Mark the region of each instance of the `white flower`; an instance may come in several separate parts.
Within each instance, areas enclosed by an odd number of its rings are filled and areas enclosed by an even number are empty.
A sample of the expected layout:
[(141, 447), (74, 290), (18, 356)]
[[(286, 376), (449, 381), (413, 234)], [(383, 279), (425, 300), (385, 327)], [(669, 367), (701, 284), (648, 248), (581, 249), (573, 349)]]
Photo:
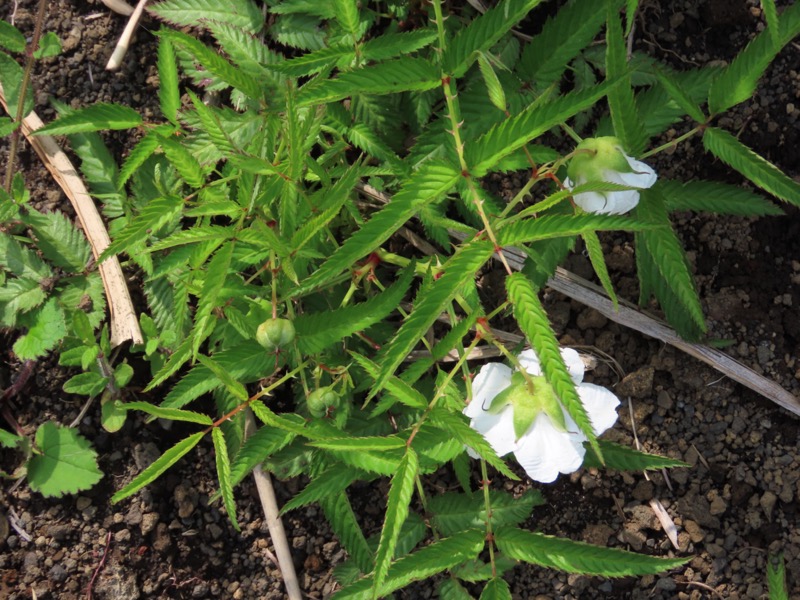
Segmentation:
[(564, 182), (565, 187), (571, 190), (580, 185), (592, 182), (604, 182), (618, 184), (638, 189), (606, 192), (581, 192), (573, 196), (574, 202), (587, 212), (599, 214), (623, 214), (634, 208), (639, 203), (639, 189), (651, 188), (657, 180), (657, 175), (650, 166), (625, 154), (618, 139), (613, 137), (587, 138), (576, 147), (577, 152), (570, 162), (568, 169), (568, 176)]
[[(535, 393), (531, 396), (520, 375), (502, 363), (490, 363), (481, 368), (473, 383), (473, 399), (463, 412), (471, 419), (471, 427), (483, 435), (499, 457), (512, 452), (531, 479), (545, 483), (553, 482), (560, 473), (571, 473), (578, 469), (583, 462), (585, 451), (583, 444), (587, 439), (557, 399), (551, 387), (544, 380), (538, 358), (531, 349), (521, 353), (518, 358), (521, 365), (534, 380)], [(584, 366), (577, 352), (571, 349), (562, 349), (561, 352), (596, 435), (600, 435), (616, 423), (619, 400), (613, 393), (603, 387), (583, 382)], [(474, 458), (479, 457), (470, 447), (467, 452)], [(519, 433), (520, 423), (524, 423), (525, 430)]]

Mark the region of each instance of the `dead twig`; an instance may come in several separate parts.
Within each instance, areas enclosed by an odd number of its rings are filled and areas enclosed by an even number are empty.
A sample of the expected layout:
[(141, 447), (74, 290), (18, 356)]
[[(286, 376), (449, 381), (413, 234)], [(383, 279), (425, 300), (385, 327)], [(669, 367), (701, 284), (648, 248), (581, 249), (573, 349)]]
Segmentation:
[[(33, 136), (33, 132), (42, 127), (43, 123), (35, 112), (31, 112), (21, 123), (21, 129), (26, 138), (72, 203), (96, 260), (110, 243), (109, 236), (98, 211), (70, 160), (60, 148), (53, 137), (45, 135)], [(143, 338), (119, 261), (116, 257), (112, 257), (97, 265), (103, 282), (109, 306), (111, 335), (110, 344), (115, 347), (128, 340), (138, 343), (143, 343)], [(0, 85), (0, 103), (8, 110), (2, 87)]]

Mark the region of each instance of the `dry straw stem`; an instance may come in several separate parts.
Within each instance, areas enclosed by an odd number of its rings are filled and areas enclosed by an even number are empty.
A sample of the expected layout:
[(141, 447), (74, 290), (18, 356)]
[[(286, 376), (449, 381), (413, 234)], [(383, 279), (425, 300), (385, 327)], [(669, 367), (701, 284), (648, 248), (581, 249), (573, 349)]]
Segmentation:
[[(294, 567), (291, 551), (281, 519), (276, 497), (269, 473), (263, 471), (259, 463), (252, 472), (262, 507), (278, 561), (278, 565), (284, 582), (289, 600), (302, 600), (302, 594)], [(247, 408), (245, 412), (245, 438), (255, 432), (257, 426), (251, 410)]]
[(127, 3), (122, 0), (100, 0), (106, 7), (115, 12), (124, 16), (130, 16), (134, 12), (134, 8)]
[(120, 66), (130, 44), (131, 39), (136, 28), (139, 20), (143, 12), (147, 0), (140, 0), (133, 11), (127, 24), (106, 66), (106, 70), (115, 70)]
[[(32, 133), (43, 126), (43, 122), (34, 111), (22, 120), (21, 129), (26, 138), (72, 203), (84, 232), (90, 244), (95, 260), (110, 243), (110, 239), (99, 213), (76, 170), (67, 156), (60, 148), (53, 137), (47, 135), (33, 136)], [(129, 339), (134, 343), (143, 343), (143, 339), (120, 264), (116, 257), (112, 257), (98, 265), (108, 301), (110, 316), (111, 344), (114, 348)], [(8, 110), (2, 87), (0, 85), (0, 103)]]

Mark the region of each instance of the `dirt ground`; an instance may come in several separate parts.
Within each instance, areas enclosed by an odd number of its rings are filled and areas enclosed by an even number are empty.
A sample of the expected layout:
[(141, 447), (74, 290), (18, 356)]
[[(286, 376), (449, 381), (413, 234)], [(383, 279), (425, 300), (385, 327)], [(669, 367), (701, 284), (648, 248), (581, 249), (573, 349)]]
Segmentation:
[[(611, 580), (562, 574), (520, 565), (507, 577), (515, 599), (598, 598), (765, 598), (768, 551), (784, 552), (792, 597), (800, 598), (800, 460), (800, 419), (675, 349), (631, 331), (552, 291), (545, 300), (563, 344), (595, 348), (613, 357), (628, 376), (623, 378), (602, 360), (590, 376), (594, 382), (613, 387), (623, 400), (619, 424), (605, 437), (629, 445), (635, 432), (644, 449), (683, 459), (692, 468), (671, 470), (668, 478), (583, 470), (540, 488), (548, 504), (536, 509), (527, 527), (534, 530), (648, 554), (692, 556), (685, 568), (659, 576)], [(209, 497), (216, 489), (212, 447), (202, 445), (160, 480), (129, 501), (111, 507), (109, 497), (184, 433), (178, 425), (169, 430), (133, 419), (117, 435), (106, 434), (94, 410), (83, 419), (80, 430), (96, 447), (105, 477), (91, 492), (59, 500), (44, 499), (22, 485), (11, 491), (9, 482), (0, 488), (0, 503), (15, 525), (0, 542), (0, 598), (81, 599), (94, 577), (93, 598), (254, 598), (277, 599), (285, 597), (254, 487), (248, 479), (237, 491), (241, 533), (236, 533)], [(726, 352), (800, 397), (800, 210), (784, 206), (787, 216), (759, 220), (698, 214), (678, 215), (674, 223), (690, 254), (713, 339), (730, 340)], [(45, 30), (56, 32), (64, 43), (64, 54), (41, 64), (34, 77), (37, 111), (46, 121), (53, 117), (49, 95), (78, 107), (106, 100), (130, 105), (156, 115), (155, 48), (146, 20), (120, 72), (108, 73), (103, 68), (126, 19), (113, 15), (97, 0), (53, 0)], [(764, 24), (757, 0), (643, 1), (634, 47), (682, 68), (729, 60)], [(800, 176), (800, 44), (790, 44), (771, 67), (754, 97), (718, 122), (797, 180)], [(302, 588), (309, 598), (326, 598), (335, 588), (331, 569), (346, 557), (316, 506), (289, 513), (285, 522)], [(67, 423), (76, 417), (84, 400), (60, 391), (71, 374), (51, 361), (42, 361), (12, 409), (20, 424), (31, 429), (49, 417)], [(662, 154), (650, 161), (662, 177), (701, 178), (740, 183), (741, 178), (703, 153), (700, 142), (692, 139), (672, 155)], [(617, 289), (626, 299), (637, 299), (634, 252), (629, 235), (617, 234), (603, 238)], [(28, 148), (19, 159), (36, 203), (70, 212), (67, 200)], [(366, 529), (379, 530), (384, 489), (364, 487), (353, 493)], [(672, 547), (650, 507), (650, 500), (659, 499), (679, 528), (679, 550)], [(0, 361), (0, 389), (14, 380), (22, 366), (5, 350)], [(16, 25), (32, 32), (32, 2), (24, 0), (16, 10)], [(423, 582), (396, 595), (410, 599), (433, 597), (433, 582)], [(300, 480), (275, 482), (281, 504), (305, 485)], [(584, 277), (592, 275), (588, 259), (578, 252), (566, 267)], [(131, 144), (123, 133), (109, 137), (112, 149), (121, 155)], [(9, 0), (0, 6), (0, 16), (8, 21), (16, 3)], [(494, 483), (519, 492), (533, 484)], [(0, 334), (0, 345), (10, 347), (8, 334)], [(665, 141), (683, 133), (677, 130), (666, 133)]]

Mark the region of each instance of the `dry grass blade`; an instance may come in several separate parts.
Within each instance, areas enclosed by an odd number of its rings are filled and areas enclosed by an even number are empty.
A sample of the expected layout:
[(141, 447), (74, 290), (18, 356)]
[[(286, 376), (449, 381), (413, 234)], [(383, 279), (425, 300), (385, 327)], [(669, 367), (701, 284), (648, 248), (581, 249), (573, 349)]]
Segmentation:
[[(45, 135), (33, 136), (32, 132), (43, 127), (43, 123), (35, 112), (31, 112), (22, 122), (21, 129), (26, 138), (72, 203), (96, 259), (110, 243), (110, 239), (99, 213), (76, 170), (67, 156), (60, 148), (53, 137)], [(98, 268), (101, 275), (109, 305), (111, 338), (111, 345), (115, 347), (128, 340), (138, 343), (143, 343), (143, 339), (120, 264), (115, 256), (99, 264)], [(0, 101), (7, 111), (7, 106), (2, 87), (0, 85)]]
[(658, 499), (655, 498), (650, 500), (649, 504), (651, 508), (661, 524), (668, 538), (675, 549), (679, 549), (678, 532), (677, 527), (672, 519), (667, 512), (663, 505)]

